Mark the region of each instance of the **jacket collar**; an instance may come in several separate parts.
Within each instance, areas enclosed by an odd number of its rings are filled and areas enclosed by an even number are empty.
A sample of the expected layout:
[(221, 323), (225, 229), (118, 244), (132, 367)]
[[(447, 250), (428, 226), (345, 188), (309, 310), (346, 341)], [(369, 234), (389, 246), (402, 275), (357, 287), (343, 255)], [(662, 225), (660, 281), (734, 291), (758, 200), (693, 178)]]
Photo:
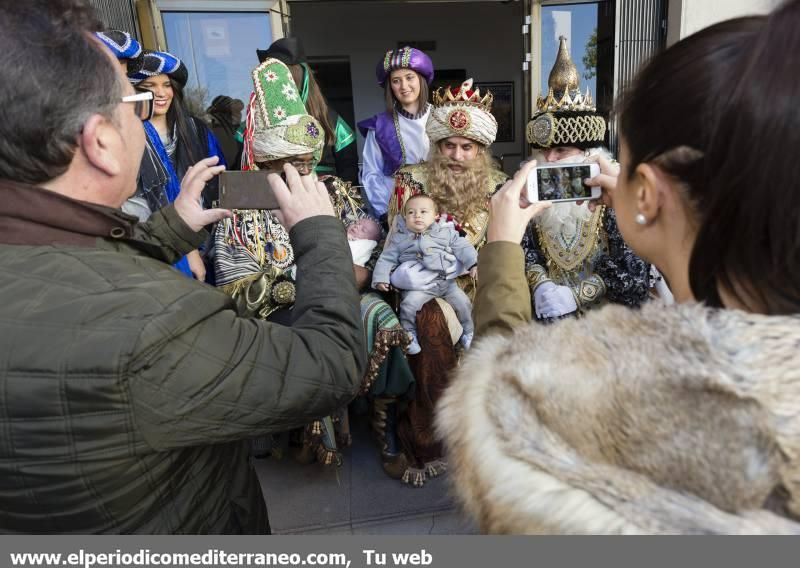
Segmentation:
[(72, 199), (58, 193), (23, 183), (0, 179), (0, 244), (43, 246), (41, 245), (69, 245), (87, 247), (94, 247), (98, 238), (130, 238), (133, 234), (136, 218), (112, 208)]

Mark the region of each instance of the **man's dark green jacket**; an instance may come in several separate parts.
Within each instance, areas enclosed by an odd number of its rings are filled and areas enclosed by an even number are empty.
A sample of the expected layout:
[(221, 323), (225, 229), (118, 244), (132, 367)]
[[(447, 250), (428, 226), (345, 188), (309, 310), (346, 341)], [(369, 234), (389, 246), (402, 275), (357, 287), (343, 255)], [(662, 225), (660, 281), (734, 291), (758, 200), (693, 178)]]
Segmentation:
[(0, 531), (26, 533), (263, 533), (269, 530), (263, 495), (248, 457), (247, 439), (305, 424), (347, 403), (357, 393), (366, 357), (351, 259), (342, 225), (335, 217), (314, 217), (297, 224), (290, 233), (297, 262), (297, 291), (291, 328), (239, 317), (229, 296), (178, 273), (170, 264), (204, 240), (185, 225), (171, 206), (155, 214), (150, 222), (139, 226), (119, 211), (68, 199), (48, 190), (2, 181), (0, 205)]

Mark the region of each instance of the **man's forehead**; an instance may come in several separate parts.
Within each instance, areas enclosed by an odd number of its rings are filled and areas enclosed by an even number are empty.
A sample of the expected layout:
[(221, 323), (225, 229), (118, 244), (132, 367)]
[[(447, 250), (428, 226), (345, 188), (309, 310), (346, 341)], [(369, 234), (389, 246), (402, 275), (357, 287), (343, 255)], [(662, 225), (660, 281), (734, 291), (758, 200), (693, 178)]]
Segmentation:
[(477, 144), (477, 142), (471, 139), (464, 137), (449, 137), (444, 140), (445, 143), (462, 146)]

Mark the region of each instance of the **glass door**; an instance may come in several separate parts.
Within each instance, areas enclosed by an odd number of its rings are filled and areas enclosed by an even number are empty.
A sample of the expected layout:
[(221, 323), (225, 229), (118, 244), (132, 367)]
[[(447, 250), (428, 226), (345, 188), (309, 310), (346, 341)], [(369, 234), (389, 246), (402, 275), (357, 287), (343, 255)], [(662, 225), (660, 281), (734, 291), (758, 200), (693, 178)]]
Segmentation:
[(541, 58), (540, 93), (544, 94), (548, 93), (548, 75), (556, 59), (560, 37), (565, 37), (567, 47), (573, 61), (577, 68), (580, 80), (580, 89), (583, 93), (588, 86), (592, 93), (596, 92), (597, 72), (598, 3), (592, 2), (579, 4), (560, 5), (543, 5), (541, 11)]
[(246, 104), (253, 88), (250, 73), (258, 63), (256, 48), (265, 49), (272, 43), (270, 17), (267, 12), (177, 12), (162, 11), (164, 28), (169, 52), (184, 60), (189, 70), (189, 80), (186, 93), (190, 106), (206, 108), (212, 99), (220, 94), (241, 100)]
[(578, 71), (580, 92), (585, 93), (588, 86), (599, 112), (608, 116), (612, 107), (614, 92), (614, 74), (615, 0), (576, 1), (572, 0), (534, 0), (531, 9), (532, 22), (531, 37), (531, 108), (534, 113), (537, 96), (546, 96), (548, 92), (548, 79), (559, 49), (560, 38), (564, 37), (571, 59)]

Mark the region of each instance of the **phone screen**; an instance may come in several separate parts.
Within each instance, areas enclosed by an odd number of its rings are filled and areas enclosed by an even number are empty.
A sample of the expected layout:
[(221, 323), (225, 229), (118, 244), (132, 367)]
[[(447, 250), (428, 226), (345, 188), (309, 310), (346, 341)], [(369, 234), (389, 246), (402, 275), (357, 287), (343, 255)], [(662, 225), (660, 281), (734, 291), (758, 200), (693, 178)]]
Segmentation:
[(591, 187), (585, 184), (583, 180), (590, 178), (590, 164), (584, 165), (557, 167), (551, 167), (536, 169), (539, 201), (570, 199), (587, 199), (591, 198), (592, 191)]
[(279, 205), (267, 179), (269, 172), (265, 171), (225, 171), (220, 174), (220, 195), (219, 206), (226, 209), (278, 209)]

